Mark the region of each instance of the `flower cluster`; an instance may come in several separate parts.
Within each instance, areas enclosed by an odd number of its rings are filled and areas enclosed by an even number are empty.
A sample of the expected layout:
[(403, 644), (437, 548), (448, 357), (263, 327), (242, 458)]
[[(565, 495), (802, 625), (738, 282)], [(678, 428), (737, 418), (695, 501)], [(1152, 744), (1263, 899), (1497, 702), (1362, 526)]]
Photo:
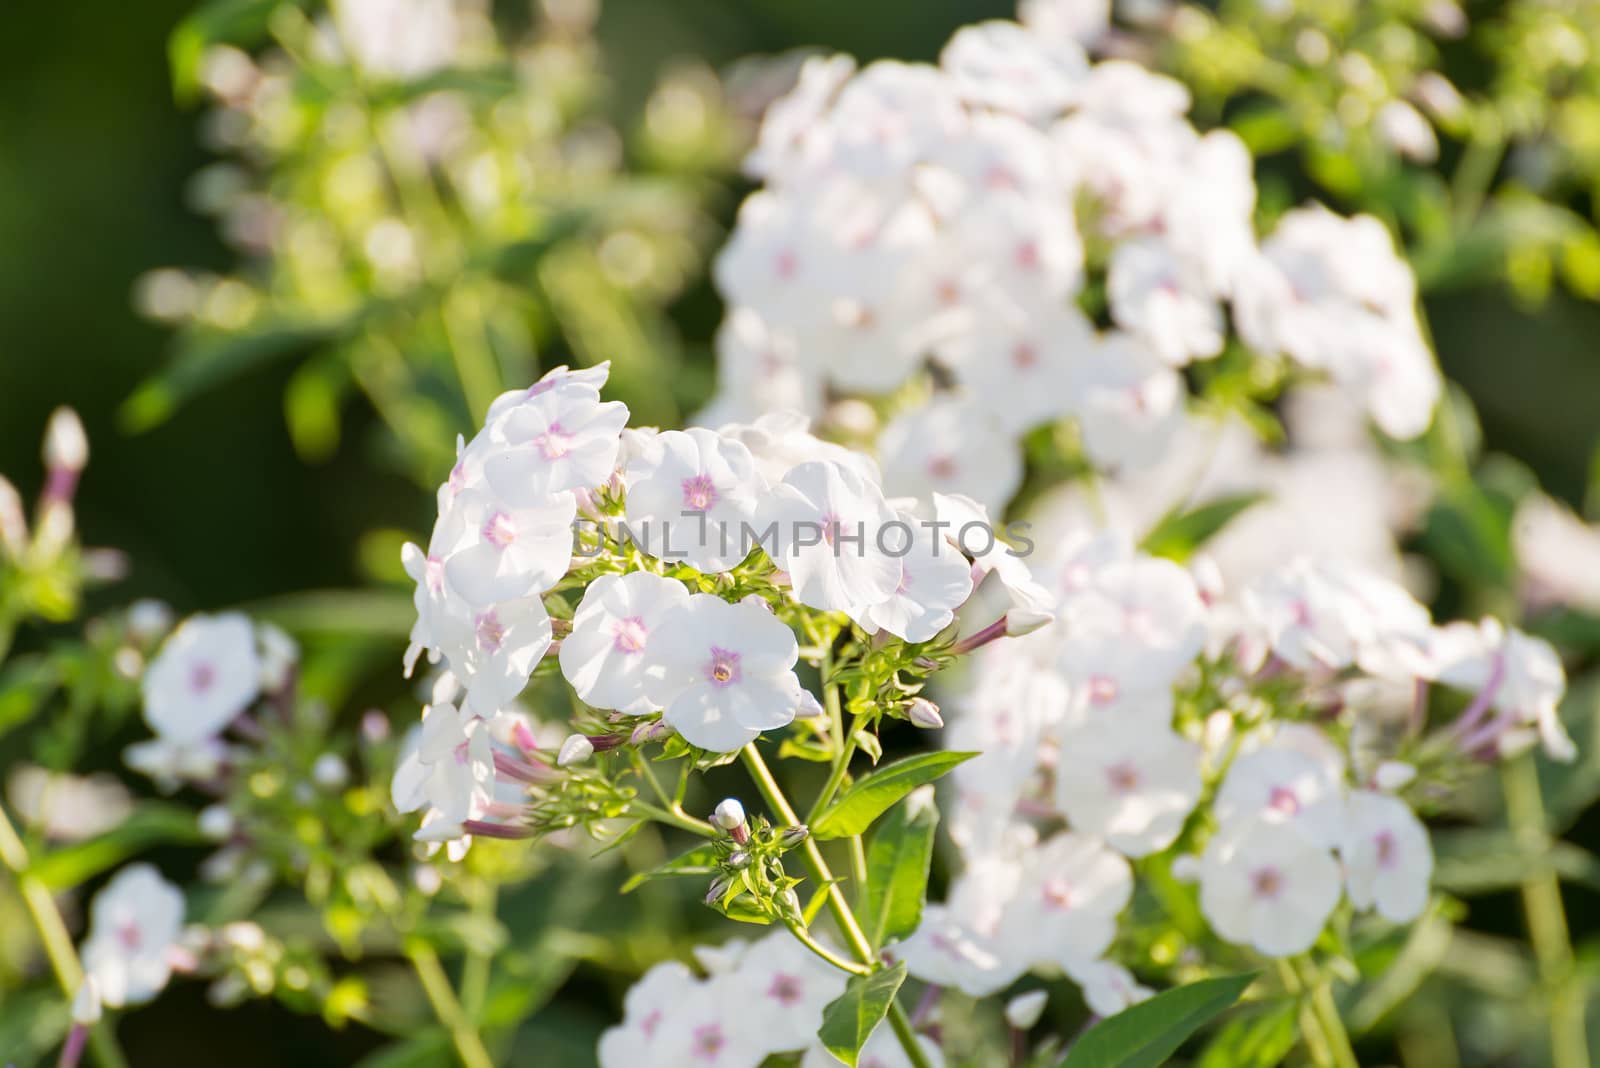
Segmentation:
[(1345, 220), (1316, 205), (1289, 211), (1258, 246), (1252, 216), (1257, 202), (1250, 155), (1233, 133), (1199, 133), (1185, 117), (1190, 96), (1182, 85), (1122, 59), (1090, 63), (1081, 45), (1034, 4), (1022, 24), (995, 20), (961, 29), (947, 44), (938, 67), (877, 61), (858, 72), (845, 57), (810, 60), (794, 90), (769, 110), (746, 170), (766, 184), (745, 203), (715, 272), (730, 309), (719, 337), (720, 395), (700, 419), (707, 424), (784, 406), (820, 417), (837, 394), (900, 394), (901, 404), (879, 439), (887, 489), (894, 493), (961, 492), (998, 509), (1022, 481), (1019, 441), (1038, 426), (1074, 419), (1087, 459), (1102, 470), (1139, 467), (1163, 455), (1185, 418), (1187, 389), (1180, 369), (1231, 349), (1229, 318), (1269, 381), (1282, 357), (1307, 376), (1324, 376), (1362, 405), (1386, 434), (1411, 439), (1429, 424), (1441, 384), (1415, 315), (1415, 282), (1384, 227), (1370, 216)]
[[(495, 401), (483, 430), (461, 447), (458, 462), (438, 495), (439, 515), (427, 550), (407, 544), (403, 561), (416, 586), (417, 620), (406, 662), (409, 671), (424, 651), (447, 667), (394, 797), (404, 811), (428, 805), (435, 839), (496, 809), (493, 722), (524, 688), (555, 642), (551, 608), (560, 610), (559, 669), (586, 705), (622, 718), (661, 713), (661, 723), (698, 749), (725, 754), (820, 707), (795, 676), (799, 645), (781, 614), (802, 607), (845, 614), (865, 632), (923, 644), (951, 629), (964, 605), (969, 639), (1021, 632), (1047, 619), (1031, 606), (1042, 596), (980, 507), (962, 498), (934, 495), (931, 502), (888, 501), (872, 461), (810, 436), (804, 420), (782, 415), (713, 432), (626, 430), (627, 407), (598, 399), (608, 368), (560, 369)], [(511, 778), (525, 785), (548, 778), (526, 763), (534, 747), (499, 753), (499, 766), (524, 765)], [(588, 738), (558, 754), (563, 765), (616, 740)], [(719, 595), (742, 580), (749, 590), (738, 600)], [(737, 570), (732, 586), (701, 579)], [(993, 573), (982, 598), (971, 595)], [(560, 594), (581, 589), (575, 605)]]
[[(1198, 882), (1197, 905), (1219, 939), (1277, 958), (1305, 952), (1318, 940), (1341, 902), (1399, 924), (1415, 920), (1428, 902), (1432, 855), (1427, 833), (1414, 812), (1467, 762), (1517, 753), (1538, 739), (1554, 759), (1572, 759), (1573, 746), (1555, 712), (1566, 687), (1560, 660), (1549, 644), (1491, 620), (1440, 625), (1399, 585), (1347, 562), (1302, 557), (1271, 568), (1237, 590), (1225, 590), (1204, 565), (1191, 569), (1139, 552), (1122, 535), (1081, 531), (1063, 537), (1040, 577), (1054, 592), (1057, 620), (1025, 639), (981, 651), (944, 741), (949, 748), (982, 752), (954, 772), (953, 834), (966, 863), (946, 902), (900, 950), (917, 976), (983, 995), (1001, 990), (1031, 966), (1052, 965), (1077, 978), (1096, 1011), (1112, 1011), (1131, 980), (1102, 956), (1111, 946), (1131, 888), (1126, 858), (1148, 858), (1180, 882)], [(1040, 835), (1063, 821), (1070, 829), (1035, 845)], [(1053, 866), (1047, 859), (1058, 851), (1075, 859)]]
[[(782, 930), (749, 944), (737, 939), (712, 947), (697, 947), (695, 956), (708, 974), (701, 978), (680, 962), (670, 961), (655, 966), (627, 993), (624, 1022), (603, 1034), (598, 1051), (601, 1068), (622, 1068), (643, 1063), (673, 1068), (712, 1064), (734, 1068), (754, 1068), (771, 1055), (804, 1050), (801, 1066), (815, 1068), (839, 1063), (816, 1041), (824, 1007), (844, 992), (846, 976), (818, 959)], [(901, 1068), (910, 1064), (886, 1027), (880, 1027), (862, 1049), (858, 1063), (879, 1068)], [(938, 1048), (924, 1038), (920, 1043), (928, 1064), (938, 1067), (944, 1063)]]

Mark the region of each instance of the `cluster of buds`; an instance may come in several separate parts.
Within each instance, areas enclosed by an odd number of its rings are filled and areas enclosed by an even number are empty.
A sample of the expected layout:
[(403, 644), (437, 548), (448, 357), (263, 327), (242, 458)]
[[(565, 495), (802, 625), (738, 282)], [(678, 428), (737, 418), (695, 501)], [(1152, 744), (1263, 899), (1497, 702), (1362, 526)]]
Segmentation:
[(732, 918), (761, 923), (778, 922), (787, 925), (804, 925), (804, 914), (795, 888), (802, 880), (785, 873), (782, 856), (805, 842), (810, 833), (804, 825), (776, 828), (764, 817), (747, 818), (742, 802), (729, 797), (717, 805), (711, 817), (712, 824), (726, 835), (713, 839), (706, 848), (715, 874), (705, 896), (705, 904)]

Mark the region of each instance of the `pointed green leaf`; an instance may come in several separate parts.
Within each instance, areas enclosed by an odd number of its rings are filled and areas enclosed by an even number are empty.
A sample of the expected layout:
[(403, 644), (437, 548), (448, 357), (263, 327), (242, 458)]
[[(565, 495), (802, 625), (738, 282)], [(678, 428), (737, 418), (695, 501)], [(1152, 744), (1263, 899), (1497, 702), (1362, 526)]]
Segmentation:
[(1253, 973), (1208, 979), (1166, 991), (1098, 1023), (1072, 1046), (1059, 1068), (1159, 1068), (1190, 1036), (1232, 1006), (1255, 979)]
[(850, 979), (843, 994), (825, 1007), (822, 1027), (818, 1034), (824, 1046), (837, 1058), (853, 1068), (857, 1065), (860, 1050), (877, 1026), (882, 1022), (906, 976), (906, 965), (901, 961), (892, 968), (864, 976), (855, 976)]
[(860, 891), (860, 921), (872, 945), (880, 948), (887, 943), (910, 934), (920, 922), (937, 826), (939, 817), (931, 786), (912, 791), (903, 803), (892, 808), (874, 835), (867, 856), (867, 883)]
[(974, 752), (943, 751), (922, 754), (894, 762), (859, 780), (846, 789), (810, 828), (817, 839), (846, 837), (862, 833), (883, 813), (917, 787), (936, 780), (960, 764), (978, 754)]
[(92, 877), (121, 863), (144, 849), (160, 844), (200, 842), (204, 840), (193, 813), (184, 807), (160, 802), (148, 802), (138, 806), (124, 822), (108, 832), (52, 851), (35, 859), (29, 870), (54, 891), (75, 888)]
[(1175, 509), (1162, 518), (1143, 539), (1142, 548), (1151, 555), (1164, 557), (1182, 563), (1240, 514), (1265, 498), (1263, 493), (1245, 493), (1221, 498), (1186, 511)]
[(647, 881), (667, 876), (712, 875), (718, 871), (714, 846), (707, 844), (690, 850), (650, 871), (633, 874), (623, 885), (621, 891), (626, 895)]

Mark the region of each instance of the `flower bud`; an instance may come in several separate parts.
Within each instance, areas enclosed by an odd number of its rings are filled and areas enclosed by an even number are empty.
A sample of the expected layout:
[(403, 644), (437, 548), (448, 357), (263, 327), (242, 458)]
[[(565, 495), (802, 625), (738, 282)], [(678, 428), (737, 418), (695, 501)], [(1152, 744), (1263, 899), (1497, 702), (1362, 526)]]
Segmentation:
[(786, 850), (791, 849), (804, 843), (810, 836), (809, 828), (804, 825), (797, 825), (786, 828), (780, 835), (778, 840), (780, 847)]
[(1019, 995), (1007, 1002), (1004, 1009), (1005, 1018), (1011, 1027), (1019, 1031), (1028, 1031), (1038, 1022), (1048, 1001), (1048, 991), (1040, 989)]
[(361, 717), (360, 728), (363, 739), (369, 744), (375, 745), (383, 743), (389, 738), (391, 729), (388, 717), (380, 709), (370, 709)]
[(27, 521), (21, 498), (13, 484), (0, 475), (0, 552), (12, 557), (20, 557), (26, 550), (28, 539)]
[(748, 866), (751, 860), (750, 855), (746, 850), (738, 850), (728, 856), (726, 863), (728, 866), (736, 870), (741, 870)]
[(944, 727), (944, 722), (938, 706), (930, 700), (920, 697), (913, 699), (907, 710), (907, 720), (914, 725), (923, 729), (938, 729)]
[(731, 831), (745, 822), (746, 815), (742, 805), (737, 799), (727, 798), (717, 805), (711, 821), (724, 830)]
[(560, 768), (587, 761), (595, 753), (595, 747), (588, 737), (581, 734), (573, 734), (563, 742), (558, 752), (557, 764)]
[(236, 826), (236, 822), (231, 812), (224, 804), (214, 803), (201, 810), (198, 817), (199, 831), (207, 838), (214, 841), (222, 841), (231, 837)]
[(670, 734), (670, 728), (663, 722), (659, 720), (642, 722), (636, 726), (631, 733), (629, 741), (633, 745), (638, 746), (662, 740)]
[(801, 697), (795, 711), (795, 718), (800, 719), (810, 719), (825, 716), (826, 710), (818, 699), (807, 690), (802, 690)]
[(44, 463), (52, 476), (59, 470), (75, 475), (83, 470), (87, 463), (89, 451), (88, 442), (82, 423), (74, 410), (63, 406), (53, 412), (47, 425), (43, 451)]
[(1391, 760), (1382, 762), (1374, 772), (1374, 783), (1381, 791), (1394, 792), (1414, 780), (1417, 774), (1417, 769), (1409, 763)]
[(1054, 614), (1047, 611), (1018, 608), (1014, 608), (1006, 614), (1006, 635), (1010, 637), (1019, 637), (1033, 632), (1054, 621)]
[(336, 789), (345, 785), (349, 777), (348, 767), (343, 759), (337, 754), (330, 752), (320, 755), (314, 763), (311, 774), (313, 780), (317, 785), (326, 789)]
[(91, 1026), (101, 1020), (102, 1008), (95, 979), (91, 976), (86, 976), (80, 984), (72, 1002), (71, 1017), (74, 1023), (83, 1026)]
[(777, 903), (787, 922), (804, 925), (804, 914), (799, 895), (792, 887), (782, 891), (777, 897)]
[(725, 875), (714, 878), (707, 890), (704, 900), (707, 905), (714, 906), (718, 904), (727, 891), (732, 882), (731, 878)]

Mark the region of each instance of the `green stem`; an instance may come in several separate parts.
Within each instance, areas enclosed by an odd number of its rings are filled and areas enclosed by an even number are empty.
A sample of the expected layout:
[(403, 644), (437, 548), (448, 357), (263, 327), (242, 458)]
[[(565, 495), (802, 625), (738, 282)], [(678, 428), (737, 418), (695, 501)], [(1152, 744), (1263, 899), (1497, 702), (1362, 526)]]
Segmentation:
[[(815, 840), (808, 836), (803, 845), (804, 857), (810, 873), (820, 886), (827, 886), (827, 903), (846, 940), (860, 961), (863, 970), (847, 969), (858, 974), (869, 974), (880, 967), (881, 963), (833, 876)], [(741, 757), (765, 800), (776, 816), (790, 826), (799, 826), (798, 817), (753, 742), (741, 749)], [(898, 1002), (892, 1001), (889, 1010), (889, 1022), (912, 1068), (932, 1068)]]
[[(1330, 982), (1324, 977), (1313, 974), (1307, 981), (1312, 1015), (1318, 1026), (1332, 1064), (1337, 1068), (1360, 1068), (1334, 998)], [(1309, 970), (1314, 970), (1308, 961), (1305, 966)]]
[[(1532, 868), (1520, 887), (1526, 922), (1533, 947), (1541, 983), (1549, 999), (1551, 1056), (1554, 1068), (1590, 1068), (1582, 990), (1573, 981), (1573, 958), (1568, 925), (1557, 875), (1549, 869)], [(1501, 779), (1511, 831), (1530, 855), (1546, 853), (1550, 845), (1537, 768), (1530, 752), (1501, 765)]]
[(408, 939), (406, 954), (411, 962), (426, 995), (437, 1017), (449, 1032), (461, 1061), (466, 1068), (493, 1068), (493, 1061), (476, 1030), (454, 993), (439, 958), (431, 946), (419, 938)]
[[(479, 1020), (486, 1004), (492, 972), (492, 955), (484, 951), (481, 943), (469, 946), (463, 966), (461, 989), (461, 1002), (468, 1020)], [(487, 880), (477, 888), (472, 901), (472, 914), (483, 921), (494, 922), (497, 916), (498, 892), (496, 884)]]
[(719, 833), (710, 823), (691, 816), (679, 807), (671, 809), (635, 800), (630, 803), (630, 811), (662, 823), (685, 830), (705, 838), (717, 838)]
[(912, 1068), (933, 1068), (918, 1041), (909, 1019), (899, 1003), (897, 999), (889, 1004), (888, 1020)]
[(855, 735), (852, 730), (846, 738), (843, 720), (843, 714), (837, 686), (827, 681), (833, 665), (831, 648), (824, 646), (819, 665), (823, 682), (824, 704), (830, 719), (832, 733), (837, 751), (829, 777), (808, 812), (806, 821), (808, 825), (814, 821), (836, 794), (848, 772), (849, 765), (857, 746)]
[(834, 967), (852, 974), (863, 975), (870, 974), (870, 970), (866, 965), (845, 960), (814, 939), (801, 923), (789, 923), (787, 928), (802, 944), (820, 958)]
[[(30, 860), (26, 849), (4, 809), (0, 805), (0, 861), (11, 870), (64, 998), (70, 1005), (83, 981), (84, 974), (71, 938), (48, 887), (29, 871)], [(127, 1068), (127, 1063), (108, 1024), (102, 1023), (89, 1031), (89, 1043), (96, 1062), (104, 1068)]]

